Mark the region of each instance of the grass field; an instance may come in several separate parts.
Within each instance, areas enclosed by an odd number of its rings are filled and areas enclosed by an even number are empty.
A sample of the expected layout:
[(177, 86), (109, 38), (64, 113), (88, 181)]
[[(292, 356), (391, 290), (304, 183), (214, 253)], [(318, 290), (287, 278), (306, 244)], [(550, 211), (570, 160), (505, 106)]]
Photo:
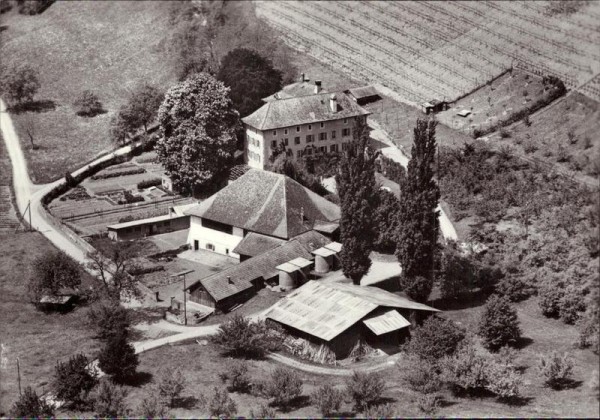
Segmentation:
[(92, 338), (92, 333), (85, 324), (85, 310), (79, 307), (67, 314), (45, 314), (37, 310), (29, 302), (26, 295), (26, 280), (29, 275), (31, 262), (37, 257), (55, 249), (41, 234), (36, 232), (0, 236), (0, 310), (2, 317), (0, 324), (0, 341), (2, 345), (2, 364), (0, 368), (0, 416), (7, 414), (18, 395), (16, 358), (19, 358), (23, 387), (30, 386), (38, 392), (48, 391), (57, 361), (63, 361), (71, 355), (81, 352), (91, 357), (98, 347), (98, 342)]
[[(3, 24), (8, 27), (0, 33), (3, 62), (26, 62), (40, 72), (41, 89), (36, 98), (43, 111), (14, 115), (16, 127), (23, 143), (33, 181), (39, 183), (48, 182), (64, 175), (66, 170), (72, 171), (112, 146), (108, 137), (109, 119), (125, 101), (128, 94), (137, 84), (144, 82), (166, 89), (175, 79), (171, 63), (164, 48), (164, 40), (167, 33), (169, 2), (101, 1), (97, 2), (79, 1), (55, 2), (42, 15), (30, 16), (18, 15), (14, 9), (2, 17)], [(95, 91), (107, 112), (90, 119), (76, 116), (72, 104), (78, 95), (86, 88)], [(38, 149), (32, 150), (22, 127), (29, 117), (32, 113)]]

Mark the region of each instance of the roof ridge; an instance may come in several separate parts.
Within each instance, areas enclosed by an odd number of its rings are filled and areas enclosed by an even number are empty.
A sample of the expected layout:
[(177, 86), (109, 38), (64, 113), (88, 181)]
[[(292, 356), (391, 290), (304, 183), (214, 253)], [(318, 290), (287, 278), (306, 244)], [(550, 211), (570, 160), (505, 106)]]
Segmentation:
[(264, 105), (267, 105), (267, 110), (266, 108), (265, 114), (262, 121), (260, 125), (261, 129), (262, 130), (264, 126), (266, 121), (267, 121), (267, 117), (269, 113), (271, 105), (271, 102), (268, 102)]

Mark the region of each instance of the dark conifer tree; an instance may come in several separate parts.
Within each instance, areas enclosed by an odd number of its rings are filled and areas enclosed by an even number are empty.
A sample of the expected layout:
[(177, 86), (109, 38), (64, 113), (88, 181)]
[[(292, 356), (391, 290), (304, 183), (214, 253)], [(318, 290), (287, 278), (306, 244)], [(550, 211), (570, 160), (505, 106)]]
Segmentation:
[(436, 256), (439, 226), (437, 206), (440, 196), (439, 188), (434, 179), (434, 165), (436, 146), (435, 131), (437, 123), (432, 120), (423, 120), (419, 119), (414, 130), (414, 143), (412, 149), (412, 157), (409, 163), (406, 177), (401, 180), (401, 190), (400, 221), (396, 254), (402, 268), (402, 275), (400, 281), (402, 289), (412, 298), (421, 301), (426, 301), (432, 289), (434, 274), (434, 264)]
[(98, 357), (98, 366), (103, 372), (112, 377), (115, 382), (123, 383), (134, 376), (139, 362), (138, 357), (133, 346), (128, 341), (127, 332), (124, 330), (110, 337), (102, 348)]
[(341, 217), (340, 226), (342, 246), (342, 250), (340, 255), (342, 270), (345, 276), (352, 279), (354, 284), (359, 284), (362, 277), (369, 271), (371, 264), (369, 255), (373, 249), (376, 235), (373, 215), (377, 206), (377, 188), (375, 178), (375, 159), (377, 154), (369, 145), (369, 133), (366, 121), (363, 117), (359, 117), (353, 131), (353, 140), (348, 144), (348, 148), (343, 154), (336, 180), (341, 204)]

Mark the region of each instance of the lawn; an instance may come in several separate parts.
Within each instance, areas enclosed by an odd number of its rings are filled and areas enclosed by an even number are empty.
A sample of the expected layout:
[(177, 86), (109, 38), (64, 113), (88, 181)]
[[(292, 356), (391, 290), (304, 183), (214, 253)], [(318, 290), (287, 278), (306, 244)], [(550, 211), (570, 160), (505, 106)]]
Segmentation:
[[(169, 2), (101, 1), (97, 2), (79, 1), (55, 2), (42, 15), (26, 16), (17, 14), (15, 8), (1, 19), (7, 28), (0, 33), (3, 62), (26, 62), (39, 71), (41, 88), (36, 98), (40, 111), (14, 115), (16, 128), (21, 138), (29, 164), (30, 175), (35, 183), (48, 182), (64, 175), (65, 170), (71, 171), (112, 147), (108, 134), (110, 118), (125, 101), (128, 94), (136, 85), (145, 82), (167, 89), (175, 80), (172, 64), (164, 48), (169, 25), (168, 18)], [(71, 103), (86, 89), (95, 91), (107, 112), (93, 118), (77, 117)], [(37, 150), (32, 150), (22, 127), (32, 118), (35, 130)]]
[(0, 324), (0, 341), (2, 345), (2, 360), (0, 387), (0, 416), (7, 414), (18, 395), (16, 357), (20, 362), (22, 387), (31, 386), (39, 393), (49, 390), (57, 360), (63, 361), (71, 355), (77, 353), (82, 353), (92, 356), (99, 347), (98, 342), (92, 338), (92, 333), (85, 324), (85, 309), (80, 307), (67, 314), (46, 314), (35, 309), (29, 302), (26, 295), (26, 280), (29, 275), (31, 262), (37, 257), (55, 249), (41, 234), (36, 232), (0, 236), (0, 310), (2, 317)]

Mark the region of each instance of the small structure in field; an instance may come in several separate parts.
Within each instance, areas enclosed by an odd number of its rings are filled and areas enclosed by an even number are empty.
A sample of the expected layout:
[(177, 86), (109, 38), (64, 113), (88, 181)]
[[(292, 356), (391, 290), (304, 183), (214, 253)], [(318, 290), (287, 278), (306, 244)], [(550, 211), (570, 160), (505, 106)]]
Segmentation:
[(362, 87), (349, 89), (346, 93), (349, 93), (352, 99), (359, 105), (365, 105), (369, 103), (382, 99), (379, 93), (375, 87), (369, 85)]
[(61, 294), (57, 295), (45, 295), (41, 297), (38, 303), (39, 308), (45, 311), (67, 312), (73, 309), (74, 304), (79, 300), (79, 296), (75, 294)]
[(347, 357), (359, 342), (365, 342), (375, 347), (389, 345), (397, 346), (406, 338), (411, 322), (407, 319), (414, 319), (417, 312), (440, 312), (436, 309), (413, 301), (405, 297), (374, 287), (330, 282), (326, 283), (314, 281), (310, 281), (291, 293), (271, 307), (265, 315), (266, 318), (283, 326), (292, 336), (304, 340), (306, 344), (314, 348), (316, 354), (325, 348), (339, 359)]
[(471, 111), (467, 109), (464, 109), (460, 111), (455, 114), (457, 115), (464, 118), (468, 117), (471, 113)]
[(421, 104), (421, 111), (427, 115), (434, 113), (440, 112), (448, 109), (448, 104), (446, 101), (442, 101), (435, 99), (429, 101)]

